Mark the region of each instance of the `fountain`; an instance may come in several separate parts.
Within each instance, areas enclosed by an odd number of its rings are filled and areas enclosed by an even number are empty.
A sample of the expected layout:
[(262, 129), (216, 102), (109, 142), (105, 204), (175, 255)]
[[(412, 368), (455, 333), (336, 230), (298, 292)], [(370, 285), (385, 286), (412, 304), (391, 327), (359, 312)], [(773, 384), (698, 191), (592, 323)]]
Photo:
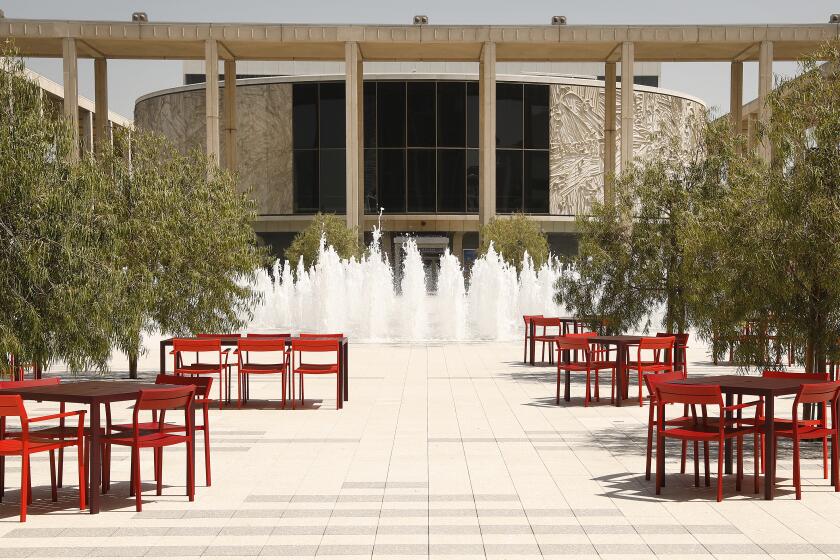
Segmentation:
[(374, 228), (372, 245), (361, 259), (343, 260), (322, 238), (317, 263), (308, 270), (301, 263), (277, 262), (271, 272), (259, 271), (254, 288), (264, 296), (256, 310), (248, 329), (281, 332), (342, 332), (360, 341), (515, 340), (522, 336), (522, 315), (538, 313), (553, 316), (565, 314), (554, 301), (554, 285), (561, 272), (558, 262), (553, 258), (536, 270), (527, 254), (522, 271), (518, 274), (491, 246), (486, 254), (476, 260), (469, 272), (469, 288), (461, 264), (448, 250), (441, 256), (436, 286), (429, 288), (420, 253), (414, 239), (404, 242), (400, 279), (397, 284), (387, 256), (380, 249), (381, 229)]

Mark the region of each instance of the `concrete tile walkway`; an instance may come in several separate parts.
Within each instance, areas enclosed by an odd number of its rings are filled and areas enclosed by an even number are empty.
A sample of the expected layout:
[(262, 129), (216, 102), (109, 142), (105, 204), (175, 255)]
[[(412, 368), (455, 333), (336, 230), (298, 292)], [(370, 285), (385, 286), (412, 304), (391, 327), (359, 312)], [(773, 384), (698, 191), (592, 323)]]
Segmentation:
[[(143, 458), (144, 510), (137, 514), (128, 495), (128, 453), (114, 450), (112, 491), (98, 517), (74, 510), (73, 461), (65, 466), (70, 486), (61, 491), (59, 504), (49, 502), (49, 468), (45, 459), (32, 460), (36, 500), (26, 524), (17, 523), (18, 491), (8, 489), (0, 510), (0, 557), (247, 557), (418, 558), (664, 557), (719, 558), (840, 558), (840, 497), (823, 481), (818, 448), (809, 445), (805, 452), (803, 501), (792, 499), (789, 447), (782, 448), (779, 460), (780, 487), (775, 502), (765, 502), (749, 492), (753, 483), (748, 475), (743, 493), (735, 493), (734, 477), (726, 478), (724, 503), (715, 503), (713, 488), (693, 488), (693, 474), (680, 475), (676, 449), (669, 455), (667, 486), (658, 498), (643, 473), (647, 408), (608, 406), (609, 378), (602, 383), (602, 403), (583, 408), (583, 383), (573, 382), (571, 403), (554, 406), (554, 367), (522, 365), (520, 344), (351, 345), (350, 403), (336, 412), (332, 380), (308, 380), (304, 410), (278, 410), (279, 381), (254, 380), (250, 409), (212, 409), (213, 486), (204, 488), (200, 445), (196, 502), (190, 504), (184, 495), (184, 454), (180, 449), (165, 453), (164, 496), (154, 496), (151, 453)], [(692, 355), (691, 375), (732, 372), (732, 368), (710, 366), (700, 350)], [(12, 487), (19, 477), (19, 462), (7, 460), (7, 482)], [(54, 405), (31, 403), (31, 414), (52, 411)], [(117, 420), (129, 420), (128, 407), (115, 411)]]

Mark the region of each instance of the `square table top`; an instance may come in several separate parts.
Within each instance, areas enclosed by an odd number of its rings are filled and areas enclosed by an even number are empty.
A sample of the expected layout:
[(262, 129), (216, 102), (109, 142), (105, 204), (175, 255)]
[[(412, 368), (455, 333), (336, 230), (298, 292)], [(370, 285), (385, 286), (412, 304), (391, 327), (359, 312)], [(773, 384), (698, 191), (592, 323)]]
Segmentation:
[(113, 402), (137, 399), (140, 391), (146, 389), (174, 388), (179, 386), (172, 385), (134, 382), (118, 380), (114, 381), (84, 381), (35, 386), (0, 389), (0, 394), (16, 394), (27, 400), (35, 400), (89, 404), (93, 402)]
[(745, 375), (716, 375), (714, 376), (705, 376), (691, 377), (681, 380), (670, 382), (675, 384), (698, 385), (718, 385), (724, 393), (730, 393), (754, 395), (770, 395), (774, 396), (795, 394), (803, 384), (822, 383), (822, 380), (799, 379), (793, 378), (776, 378)]
[[(222, 345), (231, 346), (236, 346), (241, 339), (247, 339), (248, 337), (245, 336), (241, 337), (206, 337), (209, 339), (214, 339), (218, 338), (220, 340)], [(287, 345), (291, 345), (291, 342), (295, 340), (305, 340), (318, 339), (314, 337), (308, 337), (304, 339), (298, 336), (278, 336), (276, 338), (285, 340)], [(160, 344), (172, 346), (173, 340), (177, 337), (171, 337), (173, 338), (162, 339)], [(349, 338), (345, 336), (340, 338), (335, 338), (335, 340), (339, 340), (342, 344), (346, 344)], [(334, 337), (324, 337), (332, 339)], [(264, 339), (268, 337), (259, 337)]]
[(607, 344), (636, 344), (640, 342), (642, 338), (649, 338), (641, 335), (597, 335), (595, 336), (587, 337), (588, 342)]

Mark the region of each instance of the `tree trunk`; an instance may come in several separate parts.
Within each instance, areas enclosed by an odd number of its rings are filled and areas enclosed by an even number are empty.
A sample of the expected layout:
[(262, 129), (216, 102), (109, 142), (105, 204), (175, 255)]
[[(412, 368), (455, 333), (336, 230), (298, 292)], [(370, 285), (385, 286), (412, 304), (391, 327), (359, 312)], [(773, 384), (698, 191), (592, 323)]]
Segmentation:
[(128, 355), (129, 365), (129, 379), (138, 379), (138, 353), (134, 352), (130, 352)]
[(814, 364), (814, 346), (812, 338), (811, 339), (810, 335), (806, 342), (805, 352), (804, 359), (804, 365), (806, 373), (815, 373)]

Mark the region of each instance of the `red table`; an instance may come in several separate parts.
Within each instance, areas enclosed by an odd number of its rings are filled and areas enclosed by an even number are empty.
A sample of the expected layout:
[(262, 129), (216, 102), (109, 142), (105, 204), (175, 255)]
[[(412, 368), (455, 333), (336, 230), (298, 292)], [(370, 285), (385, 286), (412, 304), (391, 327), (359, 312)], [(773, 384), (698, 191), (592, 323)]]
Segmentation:
[(640, 335), (625, 335), (603, 336), (599, 335), (590, 337), (587, 339), (590, 344), (599, 344), (607, 346), (614, 346), (617, 352), (616, 361), (617, 361), (616, 372), (616, 393), (615, 406), (621, 407), (623, 399), (628, 398), (628, 391), (629, 387), (624, 387), (624, 380), (626, 369), (626, 362), (630, 347), (638, 345), (643, 337)]

